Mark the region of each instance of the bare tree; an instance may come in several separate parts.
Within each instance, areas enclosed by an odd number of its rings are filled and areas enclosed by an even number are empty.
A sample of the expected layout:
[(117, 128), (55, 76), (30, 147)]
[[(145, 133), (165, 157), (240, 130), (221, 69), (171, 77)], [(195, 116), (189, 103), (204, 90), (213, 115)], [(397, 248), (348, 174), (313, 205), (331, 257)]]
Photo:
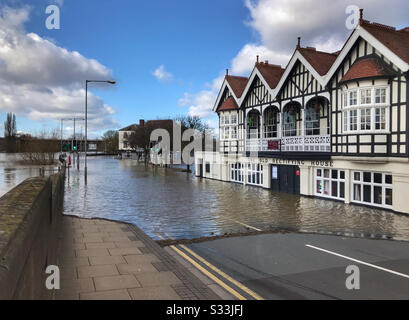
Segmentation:
[(117, 151), (118, 149), (118, 131), (112, 130), (108, 130), (103, 134), (102, 138), (104, 145), (104, 147), (105, 151), (109, 153), (113, 153)]
[[(185, 115), (182, 115), (175, 117), (175, 121), (179, 122), (181, 126), (182, 131), (182, 135), (185, 130), (189, 129), (193, 129), (203, 133), (210, 128), (208, 126), (205, 122), (204, 124), (203, 120), (198, 116)], [(187, 173), (188, 172), (190, 172), (190, 164), (186, 164)], [(204, 142), (203, 140), (202, 144), (202, 146)]]
[(59, 139), (58, 128), (49, 132), (42, 131), (37, 137), (32, 137), (28, 136), (21, 140), (21, 157), (23, 161), (33, 164), (46, 165), (50, 165), (55, 163), (56, 161), (55, 157), (57, 152), (59, 151)]
[(137, 151), (141, 150), (144, 155), (145, 161), (145, 165), (147, 164), (149, 151), (150, 151), (151, 143), (150, 139), (152, 131), (156, 128), (148, 122), (144, 124), (137, 126), (134, 131), (130, 134), (128, 136), (128, 141), (131, 148)]
[(4, 135), (6, 143), (6, 152), (15, 152), (16, 150), (16, 137), (17, 133), (16, 122), (16, 115), (10, 112), (7, 115), (6, 121), (4, 123)]

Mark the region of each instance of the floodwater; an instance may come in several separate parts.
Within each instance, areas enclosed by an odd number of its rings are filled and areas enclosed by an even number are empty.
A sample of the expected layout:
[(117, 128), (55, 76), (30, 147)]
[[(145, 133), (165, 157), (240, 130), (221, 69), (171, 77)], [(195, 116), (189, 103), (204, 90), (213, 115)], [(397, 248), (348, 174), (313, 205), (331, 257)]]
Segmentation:
[(66, 182), (64, 213), (88, 218), (97, 217), (123, 221), (135, 224), (154, 239), (159, 239), (157, 235), (166, 233), (178, 239), (187, 239), (232, 233), (252, 231), (254, 227), (261, 230), (282, 230), (344, 235), (361, 237), (397, 239), (409, 241), (409, 216), (401, 215), (390, 212), (337, 202), (286, 194), (251, 186), (198, 178), (193, 175), (171, 169), (146, 167), (133, 160), (121, 160), (105, 157), (88, 157), (88, 185), (84, 184), (83, 170), (70, 169)]
[[(41, 166), (21, 164), (21, 158), (19, 154), (12, 154), (0, 153), (0, 197), (28, 178), (31, 177), (39, 176), (39, 171)], [(48, 169), (53, 169), (53, 166), (47, 166)]]

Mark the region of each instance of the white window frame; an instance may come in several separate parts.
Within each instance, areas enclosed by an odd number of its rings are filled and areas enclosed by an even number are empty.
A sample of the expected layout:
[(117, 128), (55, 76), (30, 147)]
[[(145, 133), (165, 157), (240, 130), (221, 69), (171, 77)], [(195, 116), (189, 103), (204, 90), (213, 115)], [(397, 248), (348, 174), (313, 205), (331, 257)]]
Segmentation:
[[(246, 174), (247, 184), (252, 185), (259, 186), (263, 186), (263, 165), (259, 163), (248, 163), (247, 166), (247, 170)], [(257, 175), (259, 178), (259, 182), (257, 182)]]
[(244, 172), (244, 164), (240, 163), (230, 163), (230, 181), (240, 183), (244, 183), (244, 177), (245, 179)]
[[(341, 200), (345, 201), (346, 183), (346, 171), (343, 169), (319, 168), (315, 168), (314, 173), (314, 193), (316, 196), (334, 199)], [(332, 182), (337, 182), (337, 196), (332, 196)], [(340, 197), (341, 184), (344, 183), (344, 197)], [(328, 194), (324, 194), (324, 188), (326, 181), (329, 185), (328, 190)], [(322, 189), (321, 193), (317, 191), (318, 181), (321, 181)], [(337, 178), (332, 178), (333, 171), (337, 171)], [(329, 173), (328, 177), (325, 177), (324, 173), (327, 169)], [(344, 179), (341, 178), (341, 171), (344, 172)], [(318, 171), (321, 170), (321, 176), (318, 176)]]
[[(390, 104), (388, 103), (390, 95), (390, 88), (386, 84), (381, 86), (369, 86), (351, 89), (343, 90), (341, 94), (342, 96), (342, 101), (343, 115), (342, 120), (343, 124), (342, 128), (344, 133), (348, 134), (371, 133), (389, 133), (390, 130), (389, 125), (389, 116), (390, 118), (389, 110)], [(376, 109), (383, 108), (385, 111), (385, 129), (376, 129)], [(362, 109), (371, 109), (370, 114), (370, 129), (361, 128), (362, 123)], [(376, 103), (376, 91), (379, 89), (385, 89), (385, 102)], [(357, 116), (356, 129), (351, 128), (351, 110), (357, 110)], [(367, 91), (371, 89), (371, 97), (370, 99), (371, 103), (362, 103), (362, 93)], [(351, 105), (351, 94), (356, 92), (357, 96), (357, 104)]]
[(236, 114), (228, 114), (224, 115), (220, 115), (220, 127), (219, 125), (220, 139), (222, 141), (226, 141), (237, 140), (238, 138), (238, 124), (237, 126), (238, 119), (238, 115)]
[[(392, 173), (385, 172), (363, 171), (357, 170), (353, 170), (355, 171), (351, 171), (351, 202), (356, 203), (383, 208), (392, 209), (393, 201), (393, 177)], [(382, 204), (374, 203), (374, 187), (382, 187)], [(364, 201), (364, 186), (370, 186), (371, 190), (371, 201), (369, 202)], [(386, 189), (392, 189), (392, 204), (386, 204)], [(360, 200), (356, 200), (354, 194), (356, 184), (361, 186), (360, 189)], [(382, 183), (378, 183), (374, 182), (374, 174), (382, 174)], [(371, 182), (364, 182), (364, 173), (371, 173)], [(386, 184), (386, 176), (388, 175), (392, 176), (392, 184)], [(355, 173), (359, 173), (360, 177), (360, 180), (355, 180)]]

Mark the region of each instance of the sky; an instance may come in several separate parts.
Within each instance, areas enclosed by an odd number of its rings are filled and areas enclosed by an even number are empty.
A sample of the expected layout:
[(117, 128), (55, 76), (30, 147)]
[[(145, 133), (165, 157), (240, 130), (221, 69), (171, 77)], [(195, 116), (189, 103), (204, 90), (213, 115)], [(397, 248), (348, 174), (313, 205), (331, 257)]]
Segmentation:
[[(105, 130), (118, 129), (143, 119), (172, 118), (179, 115), (198, 115), (212, 127), (217, 127), (217, 118), (212, 109), (225, 74), (225, 68), (229, 68), (231, 74), (248, 76), (253, 69), (256, 55), (265, 60), (285, 67), (295, 48), (299, 35), (303, 46), (313, 46), (320, 50), (331, 52), (339, 50), (351, 32), (345, 25), (347, 6), (354, 5), (364, 8), (365, 19), (395, 26), (399, 28), (409, 26), (409, 0), (355, 0), (225, 0), (221, 1), (163, 0), (138, 1), (132, 0), (0, 0), (0, 136), (7, 111), (16, 113), (18, 131), (38, 134), (60, 129), (60, 119), (83, 118), (85, 102), (85, 80), (115, 80), (117, 84), (90, 84), (88, 94), (88, 136), (95, 138), (100, 137)], [(58, 6), (60, 19), (59, 29), (48, 29), (46, 23), (52, 12), (45, 9), (51, 5)], [(66, 120), (64, 124), (64, 135), (72, 134), (72, 121)], [(76, 132), (84, 131), (84, 122), (78, 119)]]

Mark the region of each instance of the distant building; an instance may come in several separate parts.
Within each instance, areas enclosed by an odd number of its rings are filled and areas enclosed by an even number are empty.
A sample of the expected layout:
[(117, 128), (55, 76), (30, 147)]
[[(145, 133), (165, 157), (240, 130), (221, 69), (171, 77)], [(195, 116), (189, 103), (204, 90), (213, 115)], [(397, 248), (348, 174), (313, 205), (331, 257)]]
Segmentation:
[(135, 131), (138, 126), (137, 124), (133, 124), (119, 130), (118, 135), (118, 141), (119, 145), (118, 146), (118, 150), (123, 151), (131, 151), (132, 149), (129, 143), (129, 136)]
[(140, 119), (138, 124), (132, 124), (119, 130), (118, 139), (119, 147), (118, 145), (118, 150), (123, 151), (135, 151), (131, 146), (129, 140), (130, 135), (135, 132), (139, 126), (149, 125), (153, 127), (154, 128), (164, 128), (162, 129), (172, 130), (173, 121), (168, 119), (162, 120), (150, 120), (146, 121), (142, 119)]

